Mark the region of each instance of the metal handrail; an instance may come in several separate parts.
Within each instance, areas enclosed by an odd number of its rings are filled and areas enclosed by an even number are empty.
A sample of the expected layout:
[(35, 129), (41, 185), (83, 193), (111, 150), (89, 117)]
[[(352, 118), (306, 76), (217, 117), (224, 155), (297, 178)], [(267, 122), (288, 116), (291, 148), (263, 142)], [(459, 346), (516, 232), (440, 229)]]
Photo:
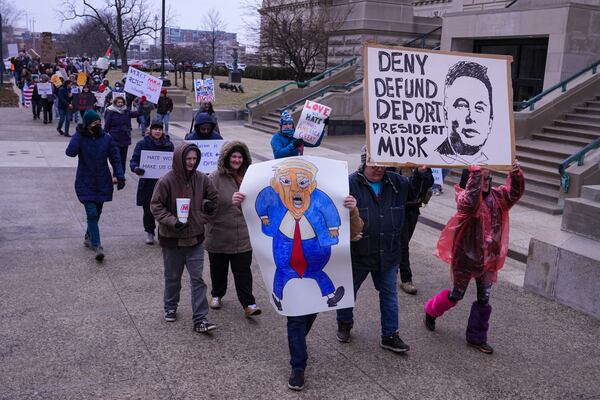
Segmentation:
[(422, 40), (422, 48), (424, 48), (425, 40), (428, 36), (441, 29), (442, 29), (442, 25), (422, 35), (403, 44), (404, 47), (408, 47), (414, 43), (420, 40)]
[(567, 89), (567, 84), (584, 74), (591, 70), (592, 72), (592, 76), (596, 74), (600, 65), (600, 59), (589, 66), (581, 70), (575, 74), (568, 78), (547, 89), (535, 96), (528, 100), (513, 103), (514, 108), (518, 111), (521, 111), (527, 108), (531, 111), (534, 111), (536, 101), (537, 102), (550, 93), (554, 91), (559, 88), (561, 88), (561, 92), (565, 92)]
[(505, 8), (509, 8), (510, 7), (516, 3), (518, 2), (518, 0), (514, 0), (512, 1), (508, 4), (505, 7)]
[(357, 83), (362, 82), (363, 78), (362, 77), (354, 80), (345, 84), (335, 84), (329, 85), (298, 100), (288, 105), (278, 109), (279, 112), (286, 110), (293, 111), (299, 104), (303, 104), (307, 100), (313, 98), (322, 96), (325, 93), (336, 89), (350, 91)]
[(301, 82), (295, 81), (289, 82), (282, 85), (272, 90), (267, 93), (257, 97), (253, 99), (246, 103), (246, 108), (249, 109), (252, 104), (256, 103), (257, 105), (260, 104), (260, 101), (267, 97), (279, 92), (285, 92), (288, 86), (293, 85), (300, 87), (305, 87), (310, 85), (310, 83), (321, 79), (326, 76), (328, 77), (332, 75), (331, 74), (339, 69), (355, 64), (358, 60), (357, 56), (342, 63), (330, 68), (323, 72), (306, 81)]
[(600, 147), (600, 138), (597, 139), (566, 159), (559, 165), (558, 170), (560, 175), (561, 181), (561, 187), (564, 193), (567, 193), (569, 189), (570, 177), (566, 170), (573, 162), (577, 161), (577, 166), (582, 166), (584, 162), (585, 155), (590, 151), (596, 148)]

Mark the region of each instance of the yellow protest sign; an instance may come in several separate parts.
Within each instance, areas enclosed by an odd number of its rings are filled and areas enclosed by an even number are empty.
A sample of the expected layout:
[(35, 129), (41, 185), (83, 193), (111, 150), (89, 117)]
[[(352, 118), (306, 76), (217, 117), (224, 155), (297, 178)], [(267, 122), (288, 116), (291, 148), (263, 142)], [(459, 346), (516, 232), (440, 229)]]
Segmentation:
[(84, 86), (87, 82), (87, 74), (84, 72), (79, 72), (77, 75), (77, 85), (80, 86)]

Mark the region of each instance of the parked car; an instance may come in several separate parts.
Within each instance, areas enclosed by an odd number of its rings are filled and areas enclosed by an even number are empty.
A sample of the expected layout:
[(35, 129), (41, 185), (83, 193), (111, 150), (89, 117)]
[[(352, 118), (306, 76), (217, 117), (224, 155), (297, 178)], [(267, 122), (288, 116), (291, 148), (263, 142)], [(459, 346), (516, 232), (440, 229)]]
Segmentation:
[[(156, 59), (152, 60), (154, 64), (154, 71), (161, 71), (161, 59)], [(164, 65), (165, 67), (165, 71), (174, 71), (175, 69), (172, 63), (165, 59)]]
[(204, 64), (202, 63), (196, 63), (192, 65), (192, 68), (194, 72), (199, 72), (204, 68)]

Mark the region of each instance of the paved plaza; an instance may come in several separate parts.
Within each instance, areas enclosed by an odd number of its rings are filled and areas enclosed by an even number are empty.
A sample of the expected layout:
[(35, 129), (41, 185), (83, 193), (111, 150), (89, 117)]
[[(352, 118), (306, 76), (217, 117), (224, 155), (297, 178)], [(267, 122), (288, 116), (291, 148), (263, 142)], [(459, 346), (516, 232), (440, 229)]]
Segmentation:
[[(352, 343), (342, 344), (335, 339), (336, 325), (334, 311), (320, 314), (308, 338), (309, 358), (305, 391), (298, 393), (286, 389), (290, 369), (286, 335), (286, 319), (276, 314), (269, 302), (257, 265), (253, 265), (255, 294), (264, 314), (252, 319), (246, 319), (234, 293), (232, 278), (222, 310), (210, 311), (208, 318), (219, 326), (210, 337), (192, 332), (189, 283), (185, 272), (178, 322), (165, 323), (162, 310), (163, 265), (160, 247), (143, 244), (142, 209), (134, 204), (138, 177), (128, 171), (126, 189), (115, 193), (113, 201), (106, 204), (99, 224), (106, 256), (103, 263), (96, 262), (91, 251), (82, 245), (86, 215), (73, 190), (76, 162), (63, 154), (68, 141), (51, 126), (33, 120), (28, 109), (0, 109), (0, 399), (395, 399), (600, 399), (600, 320), (522, 290), (525, 264), (509, 258), (492, 291), (491, 303), (493, 307), (489, 340), (496, 352), (491, 357), (466, 346), (464, 337), (470, 304), (475, 297), (474, 284), (457, 307), (438, 320), (436, 332), (428, 332), (422, 324), (424, 301), (450, 284), (448, 267), (432, 255), (439, 233), (435, 223), (419, 224), (410, 247), (414, 281), (420, 290), (415, 297), (400, 293), (400, 336), (412, 349), (405, 355), (397, 355), (379, 348), (380, 326), (378, 296), (369, 279), (358, 294)], [(526, 254), (529, 238), (538, 231), (559, 229), (561, 219), (518, 207), (512, 211), (511, 249)], [(327, 137), (320, 148), (307, 150), (307, 154), (347, 160), (351, 171), (358, 165), (362, 139), (357, 137)], [(224, 139), (241, 139), (248, 144), (255, 162), (271, 158), (270, 136), (243, 127), (240, 122), (221, 122)], [(424, 218), (441, 224), (451, 215), (454, 197), (448, 185), (443, 196), (435, 197), (423, 211)], [(174, 124), (170, 133), (173, 139), (180, 140), (189, 124)], [(207, 256), (204, 277), (210, 287)], [(135, 130), (134, 140), (142, 138)]]

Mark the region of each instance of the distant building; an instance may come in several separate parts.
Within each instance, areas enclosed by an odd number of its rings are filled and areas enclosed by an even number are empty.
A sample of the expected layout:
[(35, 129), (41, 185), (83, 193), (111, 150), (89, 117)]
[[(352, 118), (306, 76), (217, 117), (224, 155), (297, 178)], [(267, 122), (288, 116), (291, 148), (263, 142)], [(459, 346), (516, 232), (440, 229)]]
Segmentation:
[[(170, 44), (180, 46), (188, 46), (199, 45), (205, 52), (209, 51), (209, 39), (211, 32), (202, 30), (184, 29), (177, 27), (165, 27), (165, 44)], [(233, 63), (233, 54), (235, 49), (237, 49), (238, 55), (238, 62), (245, 63), (246, 51), (246, 46), (240, 45), (237, 39), (237, 33), (224, 32), (219, 32), (220, 39), (215, 52), (215, 62), (229, 64)], [(207, 53), (207, 60), (211, 57)]]

